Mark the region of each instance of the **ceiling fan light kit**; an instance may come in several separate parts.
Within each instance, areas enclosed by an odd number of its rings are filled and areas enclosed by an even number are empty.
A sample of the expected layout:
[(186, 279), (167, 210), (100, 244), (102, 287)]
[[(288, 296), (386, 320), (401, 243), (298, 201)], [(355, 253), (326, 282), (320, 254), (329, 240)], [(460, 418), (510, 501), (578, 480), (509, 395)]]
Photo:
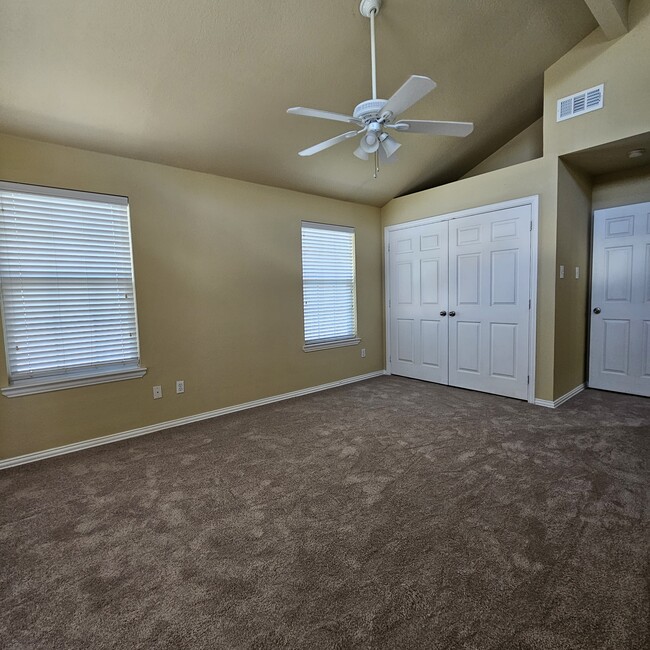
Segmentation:
[(310, 156), (360, 134), (360, 144), (353, 154), (360, 159), (366, 161), (374, 154), (375, 171), (373, 176), (377, 177), (380, 157), (389, 160), (401, 145), (386, 132), (391, 129), (398, 132), (465, 137), (473, 131), (473, 124), (465, 122), (447, 122), (428, 120), (401, 120), (395, 121), (398, 116), (417, 102), (436, 87), (436, 83), (426, 76), (413, 75), (387, 100), (377, 98), (376, 83), (376, 64), (374, 20), (381, 7), (382, 0), (360, 0), (360, 13), (370, 20), (371, 32), (371, 61), (372, 99), (363, 101), (356, 106), (351, 116), (322, 110), (299, 107), (290, 108), (287, 112), (292, 114), (344, 122), (354, 125), (358, 128), (335, 137), (298, 152), (302, 156)]

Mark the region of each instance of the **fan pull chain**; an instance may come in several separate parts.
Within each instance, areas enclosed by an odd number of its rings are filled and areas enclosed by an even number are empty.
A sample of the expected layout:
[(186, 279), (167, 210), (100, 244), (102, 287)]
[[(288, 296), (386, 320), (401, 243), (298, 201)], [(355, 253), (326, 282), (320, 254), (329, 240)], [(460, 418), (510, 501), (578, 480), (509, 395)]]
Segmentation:
[(373, 176), (374, 179), (376, 179), (378, 175), (379, 171), (379, 152), (377, 149), (374, 154), (374, 164), (375, 168)]

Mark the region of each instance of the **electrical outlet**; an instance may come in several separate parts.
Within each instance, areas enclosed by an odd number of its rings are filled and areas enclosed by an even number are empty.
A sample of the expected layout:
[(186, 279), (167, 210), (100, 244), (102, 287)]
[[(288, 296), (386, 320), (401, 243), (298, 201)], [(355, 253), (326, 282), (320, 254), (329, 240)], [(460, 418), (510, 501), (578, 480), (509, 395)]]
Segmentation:
[(366, 357), (366, 350), (367, 349), (363, 348), (361, 350), (361, 357), (364, 358)]
[(575, 268), (575, 278), (578, 279), (580, 278), (580, 268), (581, 267), (577, 266)]
[(184, 380), (177, 380), (176, 383), (176, 393), (179, 394), (183, 394), (185, 389), (184, 384)]
[(559, 277), (560, 279), (564, 279), (565, 275), (565, 269), (564, 265), (560, 265), (559, 268)]
[(153, 397), (154, 399), (158, 399), (162, 398), (162, 387), (159, 385), (153, 387)]

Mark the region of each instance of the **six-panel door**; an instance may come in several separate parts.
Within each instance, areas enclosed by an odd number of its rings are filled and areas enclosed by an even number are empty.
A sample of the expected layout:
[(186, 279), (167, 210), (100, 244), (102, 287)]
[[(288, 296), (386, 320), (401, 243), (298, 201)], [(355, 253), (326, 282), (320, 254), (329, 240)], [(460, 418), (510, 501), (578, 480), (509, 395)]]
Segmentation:
[(592, 285), (589, 386), (593, 388), (650, 396), (650, 203), (632, 205), (595, 211), (592, 264)]
[(390, 302), (390, 359), (391, 373), (441, 383), (447, 383), (448, 369), (448, 345), (447, 316), (440, 313), (447, 311), (448, 279), (448, 222), (442, 222), (392, 231), (390, 235), (389, 252)]
[(528, 385), (530, 246), (531, 207), (527, 205), (477, 215), (450, 221), (449, 232), (449, 384), (511, 397), (527, 399)]

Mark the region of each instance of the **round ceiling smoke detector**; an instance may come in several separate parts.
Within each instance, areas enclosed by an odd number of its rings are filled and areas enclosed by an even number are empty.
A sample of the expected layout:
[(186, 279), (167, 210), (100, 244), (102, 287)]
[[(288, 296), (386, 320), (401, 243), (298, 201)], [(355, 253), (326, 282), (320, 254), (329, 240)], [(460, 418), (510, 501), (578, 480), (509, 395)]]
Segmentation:
[(646, 149), (641, 148), (639, 149), (632, 150), (628, 152), (628, 158), (632, 159), (641, 157), (642, 156), (646, 153)]
[(370, 18), (371, 14), (374, 12), (376, 16), (381, 8), (382, 0), (361, 0), (359, 9), (361, 14), (366, 18)]

